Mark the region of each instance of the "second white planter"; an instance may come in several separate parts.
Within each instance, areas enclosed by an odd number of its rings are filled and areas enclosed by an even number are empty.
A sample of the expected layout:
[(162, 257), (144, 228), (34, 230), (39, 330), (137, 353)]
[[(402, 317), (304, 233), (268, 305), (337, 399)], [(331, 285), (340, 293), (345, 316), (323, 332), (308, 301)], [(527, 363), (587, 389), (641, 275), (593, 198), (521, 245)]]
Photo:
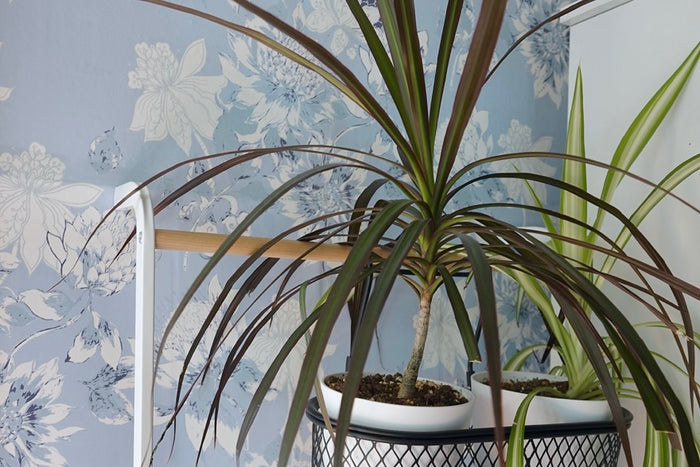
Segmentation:
[[(531, 403), (526, 418), (526, 425), (535, 425), (565, 423), (597, 422), (608, 421), (613, 418), (606, 400), (577, 400), (540, 396), (536, 396)], [(491, 389), (486, 383), (488, 376), (487, 372), (476, 372), (471, 379), (473, 392), (477, 400), (472, 419), (474, 428), (491, 427), (495, 425), (493, 415), (491, 400)], [(503, 422), (504, 426), (512, 425), (517, 410), (526, 395), (518, 392), (502, 390)], [(503, 371), (503, 380), (521, 381), (529, 379), (546, 377), (555, 381), (562, 381), (566, 378), (529, 372), (513, 371)]]

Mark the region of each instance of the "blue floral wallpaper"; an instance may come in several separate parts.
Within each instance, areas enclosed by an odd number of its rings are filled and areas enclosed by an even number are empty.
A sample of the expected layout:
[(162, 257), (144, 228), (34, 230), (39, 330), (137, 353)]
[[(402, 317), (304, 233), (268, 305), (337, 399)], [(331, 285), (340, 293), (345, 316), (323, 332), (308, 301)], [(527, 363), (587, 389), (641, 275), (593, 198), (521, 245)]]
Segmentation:
[[(119, 246), (135, 222), (129, 212), (117, 211), (83, 250), (88, 235), (112, 205), (114, 188), (129, 180), (138, 181), (184, 158), (234, 149), (302, 143), (350, 145), (383, 155), (394, 150), (362, 111), (319, 79), (251, 40), (202, 21), (133, 0), (0, 0), (0, 466), (125, 466), (131, 464), (133, 405), (133, 312), (135, 267), (133, 245), (115, 259)], [(488, 85), (471, 122), (460, 153), (461, 162), (505, 151), (563, 149), (566, 115), (567, 29), (552, 23), (523, 44)], [(229, 232), (263, 195), (319, 161), (302, 154), (283, 152), (202, 186), (160, 217), (158, 226), (208, 232)], [(380, 97), (385, 93), (343, 0), (267, 0), (259, 2), (323, 43), (357, 72)], [(205, 438), (200, 465), (229, 465), (246, 401), (290, 326), (300, 319), (299, 309), (290, 305), (260, 338), (231, 382), (217, 422), (218, 439)], [(361, 173), (339, 169), (298, 188), (253, 234), (266, 235), (328, 210), (346, 207), (367, 181)], [(173, 408), (174, 389), (190, 337), (225, 280), (225, 264), (193, 302), (163, 348), (163, 360), (156, 379), (156, 437), (160, 435)], [(243, 453), (242, 466), (274, 466), (283, 421), (301, 350), (277, 380)], [(153, 465), (193, 465), (216, 378), (208, 376), (180, 413), (177, 431), (166, 434)], [(438, 296), (423, 373), (463, 383), (466, 362), (442, 298)], [(204, 262), (199, 253), (158, 252), (157, 275), (157, 332), (161, 332), (185, 285)], [(514, 319), (515, 285), (498, 278), (505, 353), (542, 338), (544, 330), (531, 307)], [(559, 0), (514, 0), (510, 4), (498, 54), (502, 54), (517, 36), (562, 6)], [(414, 306), (407, 291), (397, 290), (392, 311), (382, 326), (372, 366), (395, 371), (403, 366), (401, 342), (389, 349), (381, 338), (385, 330), (410, 333), (400, 311)], [(417, 1), (428, 77), (432, 71), (441, 17), (433, 2)], [(189, 0), (186, 4), (222, 15), (286, 42), (278, 32), (225, 0)], [(175, 185), (207, 167), (193, 163), (150, 186), (157, 201)], [(463, 24), (456, 39), (456, 54), (465, 57), (479, 3), (467, 0)], [(519, 185), (495, 184), (483, 186), (482, 199), (519, 199), (528, 196)], [(347, 350), (347, 337), (339, 334), (328, 350), (327, 371), (339, 368)], [(298, 436), (293, 465), (307, 465), (311, 446), (308, 426)], [(532, 162), (532, 169), (548, 175), (558, 171), (550, 162)], [(205, 356), (199, 354), (185, 379), (194, 382)], [(377, 15), (375, 0), (361, 2), (370, 15)], [(534, 223), (524, 216), (514, 222)], [(228, 267), (241, 260), (230, 257)]]

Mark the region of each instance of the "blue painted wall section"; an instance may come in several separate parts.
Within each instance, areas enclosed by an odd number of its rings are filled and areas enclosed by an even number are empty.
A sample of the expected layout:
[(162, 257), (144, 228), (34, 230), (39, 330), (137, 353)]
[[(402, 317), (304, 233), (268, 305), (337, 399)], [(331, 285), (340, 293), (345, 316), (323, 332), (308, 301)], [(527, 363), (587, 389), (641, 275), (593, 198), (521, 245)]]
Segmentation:
[[(85, 239), (111, 206), (114, 187), (126, 181), (139, 180), (187, 157), (235, 149), (310, 142), (353, 146), (388, 156), (394, 151), (368, 117), (321, 80), (250, 40), (202, 21), (133, 0), (0, 0), (0, 466), (54, 466), (128, 466), (131, 460), (134, 274), (133, 247), (113, 262), (118, 246), (134, 223), (129, 213), (118, 213), (82, 252)], [(459, 156), (461, 163), (500, 152), (563, 149), (568, 48), (566, 28), (553, 23), (523, 45), (489, 83), (470, 124)], [(311, 155), (284, 152), (203, 185), (160, 218), (158, 226), (210, 232), (229, 232), (263, 195), (288, 180), (293, 173), (323, 162)], [(341, 0), (274, 1), (259, 2), (318, 39), (356, 71), (379, 96), (384, 94), (349, 12)], [(290, 305), (256, 343), (229, 386), (218, 422), (219, 443), (206, 439), (201, 466), (230, 462), (245, 402), (290, 327), (300, 319), (299, 310)], [(265, 235), (328, 210), (347, 208), (368, 180), (360, 173), (339, 169), (294, 190), (252, 234)], [(156, 435), (161, 432), (173, 405), (173, 392), (189, 338), (224, 282), (221, 270), (197, 296), (165, 347), (156, 385)], [(242, 458), (243, 466), (274, 466), (284, 410), (288, 404), (302, 348), (272, 390)], [(167, 434), (155, 465), (193, 465), (215, 380), (209, 377), (183, 408), (171, 457), (172, 434)], [(466, 362), (443, 298), (439, 296), (424, 367), (425, 374), (463, 382)], [(199, 253), (158, 253), (157, 298), (159, 331), (203, 259)], [(514, 317), (515, 285), (500, 277), (498, 283), (505, 353), (541, 339), (544, 330), (534, 311), (526, 307), (518, 322)], [(515, 37), (560, 7), (558, 0), (515, 0), (510, 5), (498, 54), (502, 54)], [(439, 41), (440, 15), (433, 2), (417, 1), (429, 77)], [(217, 13), (283, 40), (279, 33), (222, 0), (190, 0), (188, 4)], [(380, 328), (411, 335), (401, 311), (414, 306), (408, 293), (397, 290), (394, 308)], [(528, 195), (522, 186), (493, 183), (472, 194), (479, 199), (520, 200)], [(371, 365), (391, 370), (402, 368), (405, 351), (382, 342)], [(466, 55), (478, 5), (468, 0), (455, 51)], [(152, 194), (157, 201), (178, 182), (207, 167), (191, 165), (153, 185)], [(347, 352), (347, 338), (340, 334), (328, 350), (327, 368), (333, 370)], [(310, 441), (307, 427), (299, 434), (293, 465), (308, 465)], [(541, 160), (529, 168), (544, 174), (555, 174), (559, 168), (551, 161)], [(205, 362), (199, 354), (187, 380), (195, 381), (197, 366)], [(376, 16), (375, 1), (366, 1), (366, 10)], [(513, 222), (534, 223), (518, 213)], [(455, 86), (457, 70), (453, 70), (447, 85)]]

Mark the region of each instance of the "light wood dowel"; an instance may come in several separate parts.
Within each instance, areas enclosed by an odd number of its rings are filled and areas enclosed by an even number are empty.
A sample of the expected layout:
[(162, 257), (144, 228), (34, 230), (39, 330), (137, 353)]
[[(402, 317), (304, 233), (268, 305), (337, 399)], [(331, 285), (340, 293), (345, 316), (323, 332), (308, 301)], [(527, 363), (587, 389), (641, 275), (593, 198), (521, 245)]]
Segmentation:
[[(227, 236), (223, 234), (218, 234), (156, 229), (155, 234), (155, 247), (158, 249), (201, 252), (206, 253), (211, 253), (215, 252)], [(264, 257), (287, 258), (294, 259), (299, 257), (308, 251), (313, 243), (293, 240), (281, 240), (264, 253)], [(345, 245), (331, 244), (321, 244), (306, 255), (304, 259), (333, 262), (345, 262), (351, 248)], [(250, 255), (270, 240), (268, 238), (244, 236), (234, 243), (227, 254)]]

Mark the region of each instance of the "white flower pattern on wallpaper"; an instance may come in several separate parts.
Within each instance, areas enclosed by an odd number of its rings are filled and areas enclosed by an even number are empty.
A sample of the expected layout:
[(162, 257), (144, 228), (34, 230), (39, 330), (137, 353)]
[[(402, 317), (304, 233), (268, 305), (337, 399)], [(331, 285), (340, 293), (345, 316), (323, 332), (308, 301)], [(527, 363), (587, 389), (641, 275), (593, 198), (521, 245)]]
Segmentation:
[[(260, 369), (268, 368), (293, 329), (299, 326), (302, 321), (299, 300), (291, 299), (284, 304), (269, 325), (253, 342), (250, 349), (251, 358)], [(290, 394), (296, 386), (296, 382), (304, 356), (305, 350), (303, 343), (299, 343), (293, 350), (275, 380), (273, 387), (274, 391), (269, 397), (276, 397), (276, 392), (284, 391)], [(324, 355), (327, 357), (334, 354), (337, 346), (331, 342), (328, 346)]]
[[(520, 51), (526, 58), (534, 78), (533, 88), (536, 97), (549, 97), (559, 108), (566, 88), (568, 77), (568, 60), (569, 50), (568, 43), (569, 31), (568, 26), (556, 21), (544, 26), (530, 38), (522, 43)], [(545, 19), (560, 10), (562, 0), (518, 0), (517, 12), (512, 16), (512, 24), (518, 34), (524, 33)]]
[(311, 8), (311, 12), (307, 16), (303, 9), (303, 3), (300, 2), (294, 11), (294, 18), (311, 31), (315, 33), (322, 34), (332, 30), (330, 45), (331, 52), (337, 57), (346, 52), (349, 59), (355, 59), (355, 50), (347, 47), (357, 40), (351, 42), (351, 38), (356, 39), (356, 23), (352, 14), (345, 1), (341, 0), (310, 0), (309, 4)]
[(55, 445), (66, 440), (82, 429), (75, 426), (59, 428), (58, 425), (70, 414), (70, 406), (55, 402), (61, 395), (63, 384), (63, 377), (58, 374), (57, 360), (53, 359), (37, 367), (34, 362), (25, 362), (13, 367), (8, 363), (0, 375), (0, 465), (5, 466), (15, 465), (30, 467), (61, 467), (69, 465)]
[[(370, 51), (364, 47), (359, 47), (359, 58), (365, 70), (369, 86), (377, 95), (384, 96), (388, 101), (389, 93), (381, 73), (374, 60)], [(435, 71), (435, 64), (430, 62), (426, 54), (428, 46), (428, 33), (425, 31), (419, 31), (418, 36), (424, 63), (424, 70), (427, 77)], [(364, 110), (359, 110), (364, 116)], [(357, 109), (353, 113), (358, 114)], [(430, 78), (426, 78), (427, 82)], [(393, 104), (387, 104), (390, 106)]]
[(120, 291), (135, 278), (135, 244), (131, 241), (118, 257), (117, 255), (123, 243), (136, 224), (129, 210), (120, 210), (110, 216), (94, 237), (86, 244), (88, 237), (103, 218), (95, 207), (90, 207), (71, 220), (66, 220), (61, 231), (48, 233), (47, 239), (51, 255), (49, 262), (52, 267), (61, 273), (62, 277), (75, 277), (74, 286), (79, 289), (89, 289), (93, 292), (103, 296), (108, 296)]
[[(502, 274), (494, 275), (494, 284), (497, 290), (497, 305), (499, 309), (498, 321), (499, 335), (503, 336), (501, 344), (501, 350), (504, 361), (519, 351), (531, 345), (542, 342), (542, 337), (546, 335), (546, 330), (544, 322), (535, 304), (526, 297), (523, 300), (519, 314), (516, 315), (514, 304), (518, 302), (520, 290), (518, 284), (508, 277)], [(542, 355), (535, 354), (524, 364), (524, 369), (535, 371), (547, 371), (547, 365), (537, 361)], [(472, 316), (476, 316), (479, 309), (470, 310)]]
[(189, 45), (179, 63), (168, 44), (160, 42), (154, 45), (140, 43), (135, 46), (137, 57), (137, 68), (128, 74), (130, 88), (143, 90), (136, 103), (130, 129), (135, 131), (144, 130), (146, 142), (162, 140), (169, 134), (186, 154), (191, 150), (192, 136), (212, 139), (217, 122), (223, 111), (217, 104), (217, 96), (227, 83), (224, 76), (196, 76), (204, 66), (206, 58), (206, 49), (204, 40), (200, 39)]
[[(516, 120), (512, 119), (507, 133), (499, 135), (498, 144), (502, 149), (504, 153), (527, 152), (546, 152), (552, 149), (552, 137), (541, 137), (536, 141), (532, 142), (532, 128)], [(531, 158), (524, 160), (518, 161), (517, 170), (524, 172), (528, 172), (550, 177), (554, 176), (557, 168), (540, 159)], [(506, 179), (502, 181), (506, 189), (507, 198), (517, 202), (530, 201), (532, 197), (527, 186), (521, 182), (514, 180)], [(532, 188), (540, 202), (546, 203), (547, 193), (545, 187), (538, 183), (532, 183)], [(494, 170), (510, 171), (514, 170), (512, 162), (508, 161), (503, 161), (492, 164)]]
[(116, 368), (120, 361), (122, 350), (122, 346), (119, 331), (115, 326), (104, 319), (94, 311), (88, 313), (89, 319), (89, 323), (75, 338), (72, 346), (69, 350), (66, 357), (66, 362), (78, 363), (82, 363), (95, 355), (98, 349), (103, 360), (112, 367)]
[(0, 290), (0, 330), (9, 331), (11, 327), (21, 326), (27, 324), (37, 318), (48, 321), (59, 321), (65, 316), (65, 309), (68, 305), (66, 298), (62, 293), (53, 291), (51, 292), (46, 292), (36, 289), (29, 289), (17, 294), (6, 286)]
[[(489, 132), (489, 112), (484, 110), (475, 110), (468, 124), (461, 144), (458, 151), (457, 158), (451, 173), (452, 176), (462, 167), (474, 161), (490, 155), (493, 148), (493, 137)], [(438, 128), (436, 136), (436, 152), (439, 153), (445, 134), (447, 126), (447, 121), (443, 121)], [(434, 166), (437, 168), (437, 159)]]
[(65, 298), (61, 293), (53, 291), (46, 292), (36, 289), (31, 289), (23, 292), (18, 295), (18, 301), (26, 305), (33, 315), (41, 319), (55, 321), (61, 319), (64, 314)]
[(114, 170), (118, 168), (123, 158), (122, 152), (116, 138), (116, 129), (113, 127), (95, 138), (90, 142), (88, 154), (92, 167), (99, 173), (105, 173)]
[[(310, 0), (308, 3), (311, 9), (307, 15), (303, 6), (308, 2), (301, 2), (294, 10), (293, 18), (301, 25), (316, 35), (326, 34), (332, 31), (329, 43), (329, 49), (336, 56), (346, 55), (349, 60), (355, 60), (357, 56), (357, 45), (360, 38), (360, 31), (346, 2), (342, 0)], [(364, 1), (360, 4), (370, 20), (381, 35), (381, 22), (378, 9), (375, 1)]]
[[(174, 393), (190, 343), (222, 289), (218, 277), (214, 276), (208, 284), (206, 297), (192, 302), (185, 308), (183, 318), (177, 322), (162, 349), (162, 360), (159, 365), (156, 380), (159, 389), (170, 395), (161, 399), (172, 405)], [(199, 381), (216, 331), (210, 328), (210, 332), (205, 333), (199, 351), (195, 353), (184, 377), (185, 387), (192, 384), (199, 385), (196, 393), (191, 396), (182, 410), (187, 437), (193, 448), (198, 448), (209, 411), (209, 404), (218, 386), (217, 376), (223, 367), (230, 345), (223, 344), (211, 364), (211, 370), (203, 381)], [(250, 397), (249, 388), (257, 382), (257, 372), (251, 365), (244, 363), (233, 376), (241, 384), (229, 384), (230, 391), (224, 393), (220, 416), (217, 419), (216, 427), (219, 444), (232, 455), (238, 428), (237, 424), (231, 422), (241, 421), (243, 401)], [(214, 432), (210, 431), (204, 446), (205, 450), (212, 445)], [(174, 408), (159, 406), (160, 414), (171, 414)], [(158, 421), (165, 422), (167, 418), (163, 417)]]
[(179, 215), (180, 219), (186, 221), (192, 225), (192, 231), (212, 233), (222, 232), (231, 232), (241, 221), (248, 212), (239, 209), (237, 200), (234, 196), (223, 194), (212, 194), (211, 197), (199, 196), (194, 200), (186, 203), (180, 208)]
[(0, 207), (0, 249), (17, 248), (20, 256), (30, 273), (39, 265), (45, 253), (47, 232), (56, 233), (62, 231), (65, 219), (72, 219), (73, 215), (69, 208), (86, 206), (96, 201), (102, 190), (97, 186), (86, 183), (63, 184), (65, 165), (62, 161), (48, 153), (43, 145), (33, 142), (27, 150), (18, 154), (4, 153), (0, 154)]
[(106, 425), (122, 425), (130, 422), (133, 417), (133, 405), (131, 401), (133, 397), (134, 379), (133, 374), (134, 360), (133, 356), (125, 356), (120, 359), (118, 364), (114, 366), (108, 364), (103, 366), (91, 379), (81, 382), (88, 390), (89, 408), (93, 415), (102, 423)]
[[(291, 193), (281, 199), (284, 215), (296, 224), (327, 213), (353, 209), (355, 198), (365, 184), (366, 175), (364, 171), (343, 167), (320, 173), (299, 183)], [(275, 171), (269, 173), (266, 177), (272, 188), (276, 189), (295, 175), (327, 162), (315, 156), (288, 152), (283, 152), (279, 158)], [(326, 224), (335, 221), (340, 219), (329, 219)]]
[[(312, 135), (318, 135), (318, 127), (321, 123), (332, 121), (335, 115), (334, 106), (339, 100), (336, 94), (330, 91), (324, 80), (314, 73), (252, 40), (229, 33), (229, 42), (233, 55), (219, 55), (224, 75), (236, 86), (235, 107), (242, 106), (249, 109), (246, 123), (254, 128), (247, 133), (238, 132), (238, 138), (244, 143), (251, 145), (260, 144), (279, 145), (280, 141), (289, 141), (295, 138), (299, 141), (307, 142)], [(269, 34), (285, 45), (300, 53), (299, 46), (259, 21), (251, 21), (247, 26), (253, 29), (259, 29)]]

